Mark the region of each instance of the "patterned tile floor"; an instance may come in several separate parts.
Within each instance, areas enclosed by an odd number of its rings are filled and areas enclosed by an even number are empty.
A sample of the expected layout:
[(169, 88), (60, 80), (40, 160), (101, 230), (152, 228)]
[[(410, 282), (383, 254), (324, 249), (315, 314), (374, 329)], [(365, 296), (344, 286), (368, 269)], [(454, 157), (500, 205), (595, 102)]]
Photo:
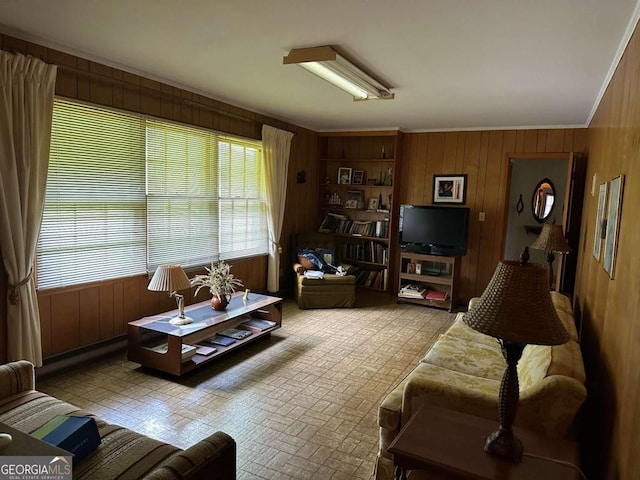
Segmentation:
[(141, 368), (138, 364), (127, 361), (124, 353), (38, 380), (38, 389), (90, 411), (110, 422), (119, 424), (184, 449), (218, 429), (230, 434), (237, 442), (238, 479), (370, 479), (378, 446), (377, 408), (383, 398), (416, 364), (431, 344), (453, 321), (454, 315), (444, 311), (390, 301), (378, 301), (375, 306), (329, 310), (299, 310), (293, 301), (286, 300), (283, 309), (283, 327), (268, 337), (178, 379)]

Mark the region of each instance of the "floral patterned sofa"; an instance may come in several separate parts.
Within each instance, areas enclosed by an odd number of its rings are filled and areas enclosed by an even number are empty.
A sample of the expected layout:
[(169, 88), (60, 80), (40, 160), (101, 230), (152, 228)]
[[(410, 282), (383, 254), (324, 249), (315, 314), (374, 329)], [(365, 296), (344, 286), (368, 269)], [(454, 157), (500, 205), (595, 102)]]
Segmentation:
[[(376, 480), (393, 479), (393, 460), (386, 450), (401, 428), (423, 403), (427, 403), (490, 419), (497, 419), (497, 404), (501, 379), (505, 369), (505, 362), (496, 339), (474, 331), (462, 321), (463, 314), (459, 313), (451, 327), (437, 340), (410, 374), (385, 397), (378, 411), (378, 425), (380, 429), (380, 441), (375, 474)], [(569, 333), (572, 340), (562, 345), (556, 346), (527, 345), (518, 364), (520, 399), (515, 425), (542, 432), (553, 437), (565, 437), (569, 431), (574, 418), (586, 395), (584, 367), (570, 302), (564, 295), (552, 291), (552, 299), (558, 315)]]

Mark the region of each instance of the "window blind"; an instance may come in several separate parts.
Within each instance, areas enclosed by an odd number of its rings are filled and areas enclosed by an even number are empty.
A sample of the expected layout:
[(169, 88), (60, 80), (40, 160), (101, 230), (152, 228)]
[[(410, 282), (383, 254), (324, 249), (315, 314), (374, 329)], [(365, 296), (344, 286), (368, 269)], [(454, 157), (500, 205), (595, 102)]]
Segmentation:
[(199, 266), (218, 260), (218, 202), (216, 192), (216, 147), (215, 134), (210, 131), (161, 121), (147, 120), (147, 191), (148, 225), (148, 268), (151, 273), (162, 263), (178, 263), (184, 268)]
[(232, 259), (268, 253), (268, 232), (263, 180), (261, 142), (222, 135), (218, 132), (77, 103), (56, 98), (54, 105), (50, 159), (43, 219), (37, 250), (38, 289), (52, 288), (154, 272), (159, 264), (176, 263), (186, 268), (205, 265), (223, 259)]
[(266, 204), (264, 188), (264, 170), (262, 166), (262, 142), (224, 136), (218, 140), (219, 227), (220, 258), (227, 259), (268, 253), (268, 229), (266, 217)]
[(137, 116), (57, 99), (54, 103), (50, 157), (43, 218), (37, 249), (38, 288), (50, 288), (128, 276), (145, 272), (146, 234), (145, 203), (144, 120)]

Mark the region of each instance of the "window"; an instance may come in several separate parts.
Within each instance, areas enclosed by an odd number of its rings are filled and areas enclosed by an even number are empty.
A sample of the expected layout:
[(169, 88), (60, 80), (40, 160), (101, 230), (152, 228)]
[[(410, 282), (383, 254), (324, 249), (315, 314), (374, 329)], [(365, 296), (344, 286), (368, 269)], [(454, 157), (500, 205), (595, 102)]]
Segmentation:
[(199, 266), (221, 259), (231, 259), (268, 253), (268, 234), (263, 183), (261, 142), (225, 136), (213, 131), (56, 99), (54, 106), (50, 162), (44, 213), (37, 253), (38, 288), (50, 288), (153, 272), (161, 263), (178, 263), (185, 268)]
[(56, 99), (54, 106), (48, 175), (43, 218), (37, 249), (37, 278), (39, 288), (58, 287), (138, 274), (146, 272), (146, 236), (144, 144), (144, 119), (135, 116)]

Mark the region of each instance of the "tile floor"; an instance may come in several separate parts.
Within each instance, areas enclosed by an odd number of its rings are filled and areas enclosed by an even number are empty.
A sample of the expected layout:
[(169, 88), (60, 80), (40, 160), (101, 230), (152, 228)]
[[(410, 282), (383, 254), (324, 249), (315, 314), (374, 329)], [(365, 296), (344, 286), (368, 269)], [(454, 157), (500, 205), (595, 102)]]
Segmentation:
[(377, 408), (383, 398), (416, 364), (431, 344), (453, 321), (454, 315), (440, 310), (392, 301), (378, 302), (376, 306), (330, 310), (299, 310), (293, 301), (286, 300), (283, 309), (283, 327), (264, 339), (180, 378), (173, 377), (140, 368), (138, 364), (127, 361), (124, 353), (38, 380), (38, 389), (89, 410), (108, 421), (185, 448), (217, 430), (225, 431), (237, 441), (237, 479), (370, 479), (378, 446)]

